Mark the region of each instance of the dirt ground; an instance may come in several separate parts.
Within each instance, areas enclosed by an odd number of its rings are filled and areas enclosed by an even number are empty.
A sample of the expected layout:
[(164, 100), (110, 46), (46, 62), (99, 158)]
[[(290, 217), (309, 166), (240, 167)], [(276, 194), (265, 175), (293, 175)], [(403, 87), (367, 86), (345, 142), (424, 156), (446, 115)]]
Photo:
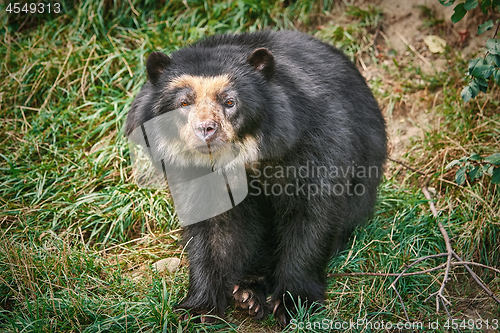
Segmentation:
[[(410, 1), (392, 0), (370, 0), (366, 1), (357, 1), (352, 4), (364, 8), (375, 5), (383, 10), (383, 21), (380, 36), (377, 40), (377, 46), (382, 54), (387, 54), (388, 50), (395, 51), (395, 58), (402, 69), (411, 63), (415, 66), (420, 66), (424, 73), (432, 74), (436, 72), (446, 71), (447, 61), (444, 54), (436, 53), (431, 53), (424, 40), (425, 36), (436, 35), (444, 39), (447, 45), (460, 53), (465, 59), (469, 59), (485, 45), (487, 38), (491, 38), (492, 32), (487, 32), (477, 37), (476, 33), (478, 24), (484, 22), (485, 17), (479, 9), (469, 13), (458, 24), (453, 24), (450, 18), (453, 13), (453, 6), (445, 7), (436, 0), (414, 0)], [(438, 125), (439, 120), (434, 117), (434, 109), (439, 100), (439, 92), (431, 95), (427, 89), (410, 94), (403, 94), (396, 103), (392, 99), (378, 100), (386, 118), (389, 138), (390, 157), (400, 160), (407, 151), (412, 142), (412, 138), (423, 136), (424, 129)], [(361, 66), (361, 71), (369, 83), (374, 77), (379, 77), (385, 85), (384, 90), (392, 89), (395, 95), (402, 93), (400, 82), (393, 79), (391, 74), (368, 62), (365, 66)], [(424, 24), (429, 18), (424, 15), (422, 6), (428, 8), (435, 19), (443, 19), (444, 23), (431, 27)], [(389, 67), (394, 66), (392, 58), (386, 57), (381, 62)]]
[[(453, 13), (454, 6), (448, 7), (443, 6), (436, 0), (412, 0), (408, 1), (394, 0), (372, 0), (361, 2), (368, 5), (375, 5), (383, 10), (385, 23), (384, 27), (384, 31), (389, 39), (392, 46), (398, 53), (402, 53), (408, 49), (405, 44), (398, 35), (398, 32), (402, 35), (414, 46), (419, 50), (421, 45), (423, 38), (431, 32), (432, 28), (422, 28), (424, 18), (421, 12), (418, 8), (422, 6), (429, 8), (437, 19), (444, 19), (448, 29), (446, 36), (442, 36), (447, 42), (449, 46), (460, 47), (462, 55), (467, 56), (473, 53), (477, 52), (478, 48), (483, 47), (487, 38), (491, 38), (491, 34), (486, 33), (480, 36), (476, 36), (477, 25), (482, 23), (482, 13), (477, 9), (470, 14), (466, 15), (463, 20), (454, 25), (450, 18)], [(469, 36), (462, 44), (460, 32), (468, 30)], [(443, 61), (437, 61), (437, 65), (436, 69), (439, 69), (439, 64)]]

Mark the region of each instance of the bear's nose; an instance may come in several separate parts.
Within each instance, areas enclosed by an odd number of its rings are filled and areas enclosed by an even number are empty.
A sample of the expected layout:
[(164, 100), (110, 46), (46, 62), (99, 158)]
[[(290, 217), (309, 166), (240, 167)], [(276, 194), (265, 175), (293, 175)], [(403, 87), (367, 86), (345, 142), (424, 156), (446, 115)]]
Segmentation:
[(209, 139), (216, 133), (218, 126), (217, 122), (213, 121), (206, 121), (196, 124), (194, 127), (195, 134), (201, 139), (205, 141)]

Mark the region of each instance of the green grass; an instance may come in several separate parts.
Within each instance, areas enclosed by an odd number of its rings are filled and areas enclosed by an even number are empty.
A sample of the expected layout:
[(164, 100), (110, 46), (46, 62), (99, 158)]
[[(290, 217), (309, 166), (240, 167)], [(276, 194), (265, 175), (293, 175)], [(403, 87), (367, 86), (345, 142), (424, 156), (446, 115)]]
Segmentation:
[[(0, 52), (0, 185), (0, 332), (214, 332), (277, 331), (276, 323), (271, 317), (258, 324), (245, 321), (245, 317), (229, 308), (228, 321), (211, 326), (180, 322), (172, 310), (186, 294), (188, 283), (187, 265), (179, 243), (178, 221), (170, 197), (158, 191), (138, 188), (132, 180), (127, 141), (123, 134), (124, 121), (132, 101), (146, 79), (144, 65), (147, 55), (155, 49), (170, 53), (207, 35), (218, 33), (252, 31), (267, 28), (304, 30), (342, 49), (354, 60), (361, 58), (384, 73), (384, 77), (373, 77), (369, 82), (384, 110), (404, 101), (417, 101), (441, 119), (439, 128), (426, 128), (424, 137), (415, 140), (406, 155), (406, 162), (430, 174), (430, 184), (437, 192), (436, 205), (442, 212), (439, 219), (448, 230), (455, 250), (465, 259), (497, 267), (500, 260), (500, 192), (487, 178), (460, 188), (451, 184), (455, 173), (443, 168), (452, 160), (474, 152), (485, 155), (499, 151), (500, 123), (498, 87), (465, 105), (460, 98), (466, 64), (454, 49), (448, 52), (448, 68), (440, 73), (424, 73), (417, 65), (401, 66), (402, 57), (388, 64), (380, 63), (369, 43), (383, 19), (378, 8), (334, 6), (333, 1), (313, 2), (253, 0), (224, 3), (212, 1), (130, 1), (82, 1), (51, 19), (6, 16), (2, 4)], [(349, 248), (329, 264), (329, 273), (370, 272), (399, 273), (412, 259), (445, 251), (445, 245), (414, 173), (389, 163), (375, 217), (353, 235)], [(326, 307), (316, 314), (301, 307), (296, 319), (317, 322), (326, 319), (341, 321), (364, 319), (376, 321), (405, 321), (400, 300), (389, 286), (395, 277), (346, 276), (330, 278)], [(438, 288), (444, 272), (440, 270), (429, 274), (402, 278), (397, 285), (411, 319), (417, 321), (441, 320), (440, 332), (447, 317), (442, 309), (437, 314), (434, 300), (423, 301)], [(455, 268), (446, 290), (453, 318), (469, 318), (471, 308), (484, 318), (500, 318), (499, 307), (482, 294), (462, 268)], [(151, 267), (154, 262), (171, 256), (182, 257), (184, 264), (174, 273), (155, 272)], [(480, 268), (473, 268), (496, 294), (500, 294), (499, 274)], [(431, 268), (445, 261), (441, 257), (423, 262), (412, 271)], [(387, 78), (402, 85), (399, 93), (384, 82)], [(342, 19), (332, 21), (336, 14)]]

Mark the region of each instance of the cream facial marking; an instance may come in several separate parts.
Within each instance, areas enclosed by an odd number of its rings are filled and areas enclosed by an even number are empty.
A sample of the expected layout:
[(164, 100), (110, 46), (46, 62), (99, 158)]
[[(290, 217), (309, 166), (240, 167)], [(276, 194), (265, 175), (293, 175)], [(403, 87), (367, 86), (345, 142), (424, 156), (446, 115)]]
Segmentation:
[(222, 106), (217, 101), (217, 95), (230, 86), (229, 75), (224, 75), (208, 77), (184, 75), (173, 79), (168, 86), (168, 89), (190, 87), (195, 97), (191, 111), (188, 116), (188, 120), (186, 124), (180, 128), (180, 136), (188, 146), (194, 147), (199, 145), (199, 139), (193, 135), (193, 125), (197, 124), (204, 121), (216, 121), (219, 125), (220, 131), (219, 138), (227, 142), (231, 142), (234, 135), (234, 130), (223, 114)]
[(186, 75), (181, 76), (173, 79), (168, 86), (168, 89), (188, 87), (191, 87), (196, 96), (195, 103), (197, 104), (207, 99), (215, 101), (217, 94), (224, 90), (224, 89), (230, 85), (229, 75), (222, 75), (218, 76), (206, 77)]

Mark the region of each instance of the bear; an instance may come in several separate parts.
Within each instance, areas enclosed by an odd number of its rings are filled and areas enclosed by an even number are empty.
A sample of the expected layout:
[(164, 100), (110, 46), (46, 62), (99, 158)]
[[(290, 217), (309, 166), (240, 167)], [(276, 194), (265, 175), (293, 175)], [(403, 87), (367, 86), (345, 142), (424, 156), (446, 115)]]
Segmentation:
[(189, 285), (187, 296), (177, 308), (185, 319), (196, 315), (201, 322), (212, 321), (212, 315), (223, 317), (227, 307), (232, 303), (259, 321), (272, 313), (281, 325), (289, 324), (299, 301), (307, 306), (321, 306), (325, 300), (327, 281), (326, 269), (331, 258), (344, 249), (352, 232), (373, 214), (387, 152), (385, 121), (375, 99), (363, 77), (352, 62), (339, 50), (304, 33), (288, 31), (262, 31), (253, 33), (214, 35), (168, 55), (157, 51), (151, 53), (146, 62), (147, 81), (133, 102), (127, 116), (125, 134), (129, 136), (136, 129), (164, 115), (177, 112), (168, 130), (158, 129), (149, 134), (149, 142), (162, 143), (165, 157), (173, 165), (208, 165), (214, 152), (225, 150), (225, 143), (239, 148), (238, 159), (244, 166), (248, 194), (243, 200), (225, 212), (183, 227), (183, 235), (189, 263)]

